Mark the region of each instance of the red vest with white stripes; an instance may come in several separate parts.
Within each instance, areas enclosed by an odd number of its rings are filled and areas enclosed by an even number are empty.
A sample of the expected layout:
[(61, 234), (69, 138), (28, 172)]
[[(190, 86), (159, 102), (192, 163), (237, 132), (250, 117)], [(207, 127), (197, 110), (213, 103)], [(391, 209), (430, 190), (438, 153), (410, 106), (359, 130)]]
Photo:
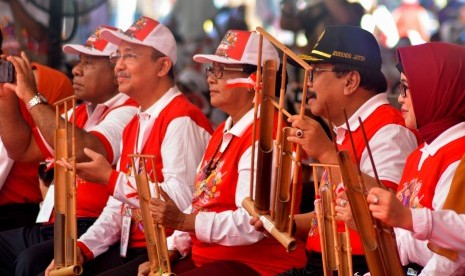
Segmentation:
[[(199, 109), (190, 103), (184, 95), (179, 95), (172, 100), (160, 113), (156, 119), (145, 144), (142, 150), (139, 154), (155, 155), (155, 171), (158, 183), (164, 182), (164, 177), (162, 172), (163, 166), (163, 159), (161, 153), (161, 147), (164, 140), (167, 129), (170, 123), (175, 119), (181, 117), (190, 117), (196, 124), (210, 133), (212, 132), (209, 121)], [(132, 164), (128, 154), (134, 154), (139, 130), (139, 119), (136, 115), (126, 127), (123, 134), (123, 146), (119, 163), (120, 171), (132, 176), (131, 168)], [(130, 237), (129, 243), (129, 247), (145, 247), (145, 239), (143, 231), (142, 220), (140, 209), (133, 209)], [(147, 172), (149, 172), (151, 180), (154, 181), (153, 168), (149, 161), (146, 165)], [(125, 195), (128, 197), (137, 197), (137, 193)], [(167, 231), (168, 235), (173, 231)], [(182, 132), (178, 135), (184, 135)]]

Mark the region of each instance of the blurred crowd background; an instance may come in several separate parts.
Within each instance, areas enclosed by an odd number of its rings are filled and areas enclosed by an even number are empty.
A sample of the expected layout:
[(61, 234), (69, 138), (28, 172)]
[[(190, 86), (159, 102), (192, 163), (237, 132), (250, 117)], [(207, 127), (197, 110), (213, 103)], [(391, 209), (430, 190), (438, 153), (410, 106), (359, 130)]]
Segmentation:
[[(396, 59), (394, 55), (396, 47), (433, 41), (445, 41), (465, 45), (465, 0), (322, 0), (122, 0), (0, 0), (0, 4), (13, 1), (19, 1), (36, 7), (38, 11), (30, 14), (50, 28), (47, 37), (49, 44), (47, 62), (50, 65), (68, 72), (75, 59), (61, 54), (61, 44), (65, 42), (82, 43), (100, 25), (112, 25), (125, 30), (139, 15), (146, 15), (157, 19), (172, 29), (177, 38), (179, 55), (176, 71), (178, 83), (186, 94), (208, 114), (214, 124), (223, 120), (223, 115), (210, 107), (208, 88), (205, 78), (204, 67), (192, 61), (192, 56), (197, 53), (212, 52), (227, 29), (244, 29), (253, 30), (259, 25), (297, 53), (303, 53), (312, 47), (326, 25), (343, 24), (357, 25), (372, 32), (377, 38), (381, 47), (384, 65), (383, 70), (388, 79), (389, 87), (388, 94), (392, 103), (396, 106), (397, 89), (399, 76), (395, 66)], [(290, 70), (290, 90), (288, 102), (300, 101), (299, 70)], [(4, 38), (3, 48), (8, 47), (8, 23), (0, 17), (0, 24)]]

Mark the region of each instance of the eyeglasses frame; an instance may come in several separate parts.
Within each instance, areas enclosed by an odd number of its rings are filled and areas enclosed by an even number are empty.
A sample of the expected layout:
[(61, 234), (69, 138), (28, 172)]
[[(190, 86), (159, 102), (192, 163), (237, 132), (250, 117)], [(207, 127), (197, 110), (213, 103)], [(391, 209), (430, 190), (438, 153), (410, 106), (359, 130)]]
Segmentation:
[[(210, 66), (205, 69), (206, 75), (207, 77), (211, 75), (212, 74), (214, 75), (216, 79), (221, 79), (223, 76), (223, 74), (225, 71), (230, 72), (245, 72), (244, 68), (227, 67), (221, 66)], [(216, 68), (218, 68), (220, 69), (215, 72), (214, 69)]]

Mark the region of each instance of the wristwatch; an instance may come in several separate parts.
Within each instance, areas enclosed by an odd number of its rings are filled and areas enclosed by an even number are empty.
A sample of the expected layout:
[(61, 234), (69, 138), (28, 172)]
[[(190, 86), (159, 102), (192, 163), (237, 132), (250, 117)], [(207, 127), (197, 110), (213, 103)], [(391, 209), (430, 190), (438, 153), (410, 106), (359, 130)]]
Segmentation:
[(29, 112), (34, 106), (36, 106), (38, 104), (43, 104), (43, 103), (47, 104), (48, 103), (46, 98), (42, 95), (39, 93), (38, 93), (33, 97), (32, 97), (26, 105), (26, 106)]

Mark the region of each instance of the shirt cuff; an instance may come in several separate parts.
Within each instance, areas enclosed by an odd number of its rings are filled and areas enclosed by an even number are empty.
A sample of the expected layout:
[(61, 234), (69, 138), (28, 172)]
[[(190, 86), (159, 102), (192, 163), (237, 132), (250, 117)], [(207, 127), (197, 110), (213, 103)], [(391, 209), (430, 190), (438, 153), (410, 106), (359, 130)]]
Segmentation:
[(426, 240), (430, 236), (431, 228), (431, 214), (427, 208), (417, 208), (415, 209), (409, 209), (412, 213), (413, 233), (414, 238), (421, 240)]
[(179, 231), (175, 231), (172, 235), (167, 238), (167, 246), (168, 250), (173, 251), (177, 251), (181, 254), (182, 258), (183, 258), (188, 255), (191, 250), (192, 246), (192, 240), (190, 236), (190, 233), (186, 232)]
[(77, 241), (77, 245), (81, 251), (82, 254), (84, 259), (84, 263), (89, 261), (93, 259), (94, 257), (93, 253), (92, 252), (83, 242), (79, 241)]
[(212, 236), (213, 222), (215, 217), (215, 213), (211, 212), (199, 212), (196, 217), (195, 220), (195, 234), (198, 240), (202, 241), (203, 242), (211, 243), (212, 241)]

